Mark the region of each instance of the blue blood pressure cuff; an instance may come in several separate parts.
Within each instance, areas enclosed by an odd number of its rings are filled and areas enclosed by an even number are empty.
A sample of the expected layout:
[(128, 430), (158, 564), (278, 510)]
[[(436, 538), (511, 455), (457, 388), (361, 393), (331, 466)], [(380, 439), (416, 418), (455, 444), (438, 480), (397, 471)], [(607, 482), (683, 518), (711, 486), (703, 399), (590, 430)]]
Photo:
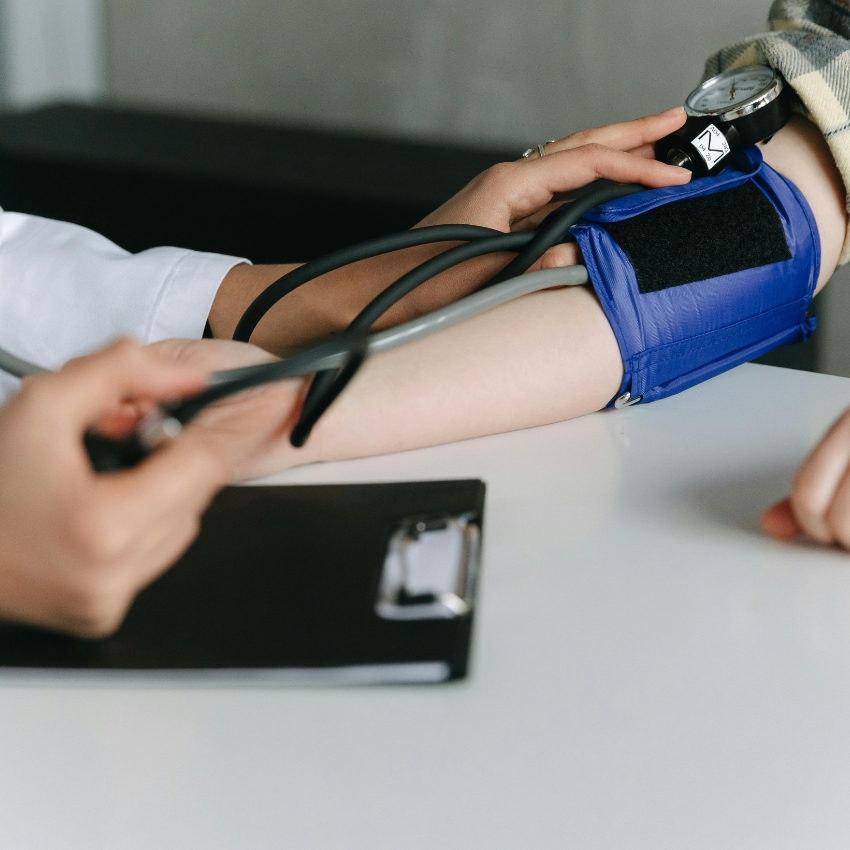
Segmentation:
[(806, 316), (820, 271), (820, 244), (816, 224), (806, 201), (795, 186), (764, 163), (757, 147), (734, 153), (733, 164), (717, 176), (694, 179), (688, 185), (647, 191), (614, 200), (589, 212), (571, 230), (581, 250), (592, 285), (615, 334), (625, 366), (621, 390), (609, 406), (659, 399), (676, 393), (786, 343), (805, 340), (815, 327), (815, 320)]

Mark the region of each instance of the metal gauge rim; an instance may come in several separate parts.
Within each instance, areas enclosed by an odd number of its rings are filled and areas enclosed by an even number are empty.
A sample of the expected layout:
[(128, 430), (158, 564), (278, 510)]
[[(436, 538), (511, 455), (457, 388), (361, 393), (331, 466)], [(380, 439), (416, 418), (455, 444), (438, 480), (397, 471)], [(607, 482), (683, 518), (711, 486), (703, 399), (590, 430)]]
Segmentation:
[(685, 103), (685, 112), (689, 115), (696, 117), (717, 117), (724, 121), (731, 121), (751, 114), (766, 106), (778, 97), (782, 91), (784, 86), (782, 78), (775, 70), (771, 68), (772, 78), (765, 88), (750, 98), (730, 109), (707, 111), (696, 109), (690, 105), (695, 98), (715, 88), (745, 70), (757, 67), (769, 67), (765, 66), (750, 65), (730, 69), (702, 83), (689, 94)]

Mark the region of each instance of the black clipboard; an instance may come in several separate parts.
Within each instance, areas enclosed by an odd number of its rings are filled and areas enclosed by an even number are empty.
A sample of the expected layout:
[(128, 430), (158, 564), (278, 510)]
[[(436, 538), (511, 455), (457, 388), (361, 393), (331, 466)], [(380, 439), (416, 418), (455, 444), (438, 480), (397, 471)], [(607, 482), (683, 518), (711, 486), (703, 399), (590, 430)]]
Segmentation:
[(138, 596), (119, 631), (108, 639), (82, 640), (12, 624), (0, 626), (0, 672), (58, 670), (281, 684), (348, 684), (441, 682), (466, 676), (480, 560), (485, 488), (482, 481), (460, 480), (346, 485), (231, 487), (221, 492), (204, 515), (200, 535), (177, 564)]

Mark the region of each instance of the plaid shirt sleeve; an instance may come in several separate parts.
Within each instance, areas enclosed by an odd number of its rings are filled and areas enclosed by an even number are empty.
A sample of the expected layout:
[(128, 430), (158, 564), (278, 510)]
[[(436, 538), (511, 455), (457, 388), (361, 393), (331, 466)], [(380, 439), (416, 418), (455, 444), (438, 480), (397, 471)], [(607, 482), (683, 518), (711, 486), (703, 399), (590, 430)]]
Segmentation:
[[(723, 49), (709, 58), (706, 64), (704, 79), (730, 68), (754, 64), (766, 64), (780, 71), (799, 96), (803, 110), (824, 134), (846, 187), (850, 186), (850, 0), (775, 0), (769, 12), (767, 33), (750, 37)], [(850, 229), (845, 240), (839, 263), (844, 264), (850, 261)], [(850, 194), (846, 202), (850, 210)]]

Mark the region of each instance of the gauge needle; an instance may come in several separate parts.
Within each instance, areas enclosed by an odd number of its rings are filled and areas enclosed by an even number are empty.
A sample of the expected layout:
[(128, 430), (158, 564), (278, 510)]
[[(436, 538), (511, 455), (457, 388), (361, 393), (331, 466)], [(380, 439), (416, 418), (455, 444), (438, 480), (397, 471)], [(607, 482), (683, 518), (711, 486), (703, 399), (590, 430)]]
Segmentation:
[(733, 85), (730, 91), (730, 100), (734, 100), (736, 96), (736, 89), (734, 85)]

